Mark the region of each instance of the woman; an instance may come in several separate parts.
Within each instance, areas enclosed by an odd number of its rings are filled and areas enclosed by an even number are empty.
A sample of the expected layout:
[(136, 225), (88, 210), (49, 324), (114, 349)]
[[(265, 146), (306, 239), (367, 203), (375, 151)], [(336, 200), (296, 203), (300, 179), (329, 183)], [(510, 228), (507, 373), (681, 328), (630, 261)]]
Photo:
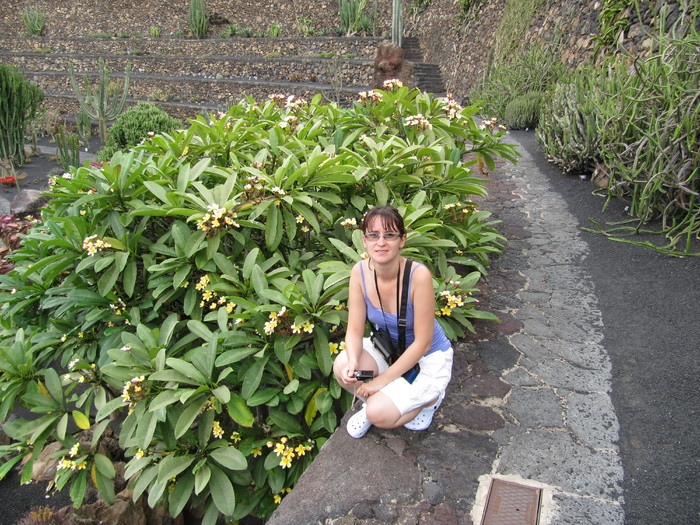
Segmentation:
[[(411, 269), (406, 322), (406, 350), (390, 367), (368, 338), (363, 337), (367, 318), (375, 327), (388, 329), (395, 344), (398, 339), (397, 310), (397, 278), (401, 287), (406, 260), (400, 253), (406, 241), (406, 233), (402, 217), (397, 210), (389, 206), (378, 206), (368, 211), (362, 223), (363, 243), (370, 257), (353, 266), (349, 287), (349, 317), (344, 351), (339, 354), (334, 363), (334, 374), (340, 385), (365, 401), (362, 408), (348, 420), (347, 430), (352, 437), (361, 438), (373, 424), (383, 429), (404, 426), (412, 430), (422, 430), (429, 427), (435, 412), (442, 402), (451, 374), (453, 351), (449, 340), (435, 318), (435, 297), (430, 270), (422, 264), (414, 263)], [(355, 370), (372, 370), (375, 378), (368, 382), (358, 381), (354, 376)], [(402, 376), (414, 367), (417, 362), (420, 366), (420, 372), (411, 384)]]

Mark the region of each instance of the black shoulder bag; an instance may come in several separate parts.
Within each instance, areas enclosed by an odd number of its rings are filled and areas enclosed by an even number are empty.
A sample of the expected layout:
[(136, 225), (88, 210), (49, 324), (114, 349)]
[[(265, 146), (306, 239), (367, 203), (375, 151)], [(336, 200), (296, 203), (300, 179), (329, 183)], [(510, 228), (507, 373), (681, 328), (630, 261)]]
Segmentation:
[[(397, 312), (398, 334), (398, 347), (394, 343), (388, 330), (388, 324), (385, 315), (378, 287), (376, 272), (374, 272), (375, 288), (376, 289), (385, 323), (385, 328), (372, 329), (370, 338), (374, 346), (378, 351), (391, 366), (405, 351), (406, 343), (406, 314), (408, 298), (408, 290), (410, 278), (410, 272), (413, 261), (407, 258), (404, 270), (403, 286), (401, 290), (399, 285), (400, 269), (400, 265), (397, 275)], [(411, 369), (402, 376), (411, 384), (421, 369), (418, 363)], [(399, 297), (401, 298), (399, 305)]]

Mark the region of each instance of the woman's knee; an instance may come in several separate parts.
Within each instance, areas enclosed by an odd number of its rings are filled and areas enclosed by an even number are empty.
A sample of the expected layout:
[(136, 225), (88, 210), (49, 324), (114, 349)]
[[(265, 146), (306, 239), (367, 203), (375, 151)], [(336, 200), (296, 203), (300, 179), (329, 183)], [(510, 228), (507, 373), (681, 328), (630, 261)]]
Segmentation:
[(345, 351), (341, 351), (338, 355), (334, 361), (333, 366), (333, 372), (336, 377), (342, 375), (343, 371), (347, 365), (347, 356)]
[(389, 397), (381, 393), (377, 393), (368, 400), (366, 410), (367, 419), (374, 425), (380, 428), (395, 428), (402, 415), (396, 406)]

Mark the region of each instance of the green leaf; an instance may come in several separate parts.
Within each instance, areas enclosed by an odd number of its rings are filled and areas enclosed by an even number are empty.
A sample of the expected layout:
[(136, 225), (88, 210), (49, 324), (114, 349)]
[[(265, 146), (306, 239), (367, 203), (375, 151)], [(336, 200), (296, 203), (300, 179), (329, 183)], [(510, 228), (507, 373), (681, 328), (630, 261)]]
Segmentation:
[(103, 273), (98, 282), (98, 290), (99, 294), (103, 297), (107, 296), (113, 289), (116, 282), (120, 274), (120, 271), (116, 264), (113, 264), (108, 270)]
[(171, 516), (179, 516), (189, 501), (195, 482), (195, 477), (191, 473), (187, 472), (176, 482), (175, 486), (169, 495), (169, 507)]
[(3, 480), (5, 477), (12, 469), (18, 462), (22, 460), (24, 456), (18, 455), (5, 462), (0, 468), (0, 480)]
[(256, 359), (251, 367), (246, 372), (241, 389), (241, 396), (245, 399), (250, 398), (257, 389), (260, 384), (265, 367), (269, 359), (269, 355), (264, 357)]
[(114, 491), (114, 484), (111, 478), (104, 475), (99, 469), (96, 462), (91, 469), (92, 476), (96, 484), (101, 497), (107, 505), (113, 505), (116, 499)]
[(207, 378), (193, 365), (189, 362), (182, 359), (174, 358), (168, 358), (165, 365), (169, 366), (181, 374), (192, 380), (196, 384), (207, 384)]
[(209, 342), (213, 339), (216, 339), (215, 335), (209, 329), (205, 324), (199, 321), (195, 320), (191, 320), (187, 322), (187, 327), (196, 335), (205, 341)]
[(247, 462), (245, 456), (240, 451), (233, 447), (219, 447), (209, 453), (209, 457), (218, 462), (222, 467), (233, 470), (243, 470), (247, 468)]
[(302, 431), (301, 426), (296, 418), (290, 414), (281, 410), (274, 409), (270, 411), (270, 415), (269, 417), (273, 424), (277, 426), (286, 434), (300, 434)]
[(64, 440), (66, 435), (67, 426), (68, 420), (68, 415), (66, 412), (60, 419), (56, 427), (56, 434), (59, 440)]
[(51, 368), (47, 368), (44, 373), (45, 381), (45, 385), (48, 391), (53, 398), (60, 403), (64, 402), (63, 401), (63, 390), (59, 376), (55, 369)]
[(296, 392), (299, 387), (299, 383), (298, 379), (294, 379), (284, 388), (283, 393), (285, 394), (289, 394), (293, 392)]
[(133, 493), (132, 497), (133, 501), (137, 501), (143, 493), (152, 483), (158, 473), (158, 465), (151, 465), (140, 472), (133, 486)]
[(233, 515), (235, 508), (235, 495), (232, 483), (223, 471), (214, 465), (210, 465), (211, 473), (211, 479), (209, 487), (214, 503), (219, 511), (225, 516), (229, 517)]
[(209, 482), (211, 477), (211, 470), (208, 465), (205, 464), (200, 468), (196, 471), (195, 478), (194, 490), (195, 494), (199, 494), (205, 489)]
[(228, 403), (231, 397), (231, 393), (228, 387), (223, 385), (212, 390), (212, 393), (220, 403), (224, 404)]
[(254, 423), (254, 416), (252, 412), (248, 407), (245, 402), (238, 394), (231, 392), (231, 399), (226, 405), (229, 414), (234, 421), (240, 425), (246, 427), (251, 428)]
[(77, 426), (81, 429), (86, 430), (90, 428), (90, 423), (89, 419), (85, 414), (78, 410), (73, 410), (72, 415), (75, 422)]
[(206, 233), (202, 231), (196, 231), (191, 234), (188, 238), (185, 247), (185, 257), (190, 258), (205, 245)]
[(80, 470), (76, 476), (72, 484), (69, 492), (74, 508), (79, 508), (82, 504), (85, 494), (86, 490), (87, 470)]
[(166, 390), (161, 392), (153, 399), (149, 405), (149, 411), (155, 411), (163, 407), (170, 405), (175, 402), (179, 400), (179, 391), (175, 390)]
[(98, 471), (108, 479), (112, 479), (116, 476), (116, 472), (114, 466), (112, 462), (109, 458), (102, 454), (96, 453), (94, 457), (95, 464)]
[(174, 435), (176, 439), (181, 437), (190, 427), (206, 403), (207, 399), (201, 399), (201, 400), (190, 405), (185, 408), (178, 419), (175, 428), (175, 433)]
[(99, 421), (109, 416), (111, 413), (120, 408), (125, 407), (124, 401), (120, 396), (108, 402), (103, 406), (99, 409), (95, 417), (95, 421)]
[(166, 482), (172, 478), (175, 477), (189, 467), (196, 457), (192, 455), (175, 455), (174, 453), (166, 456), (158, 465), (158, 473), (157, 482)]
[(282, 239), (283, 234), (282, 219), (282, 214), (281, 214), (278, 206), (272, 204), (268, 209), (265, 226), (265, 234), (266, 246), (268, 250), (273, 251), (278, 247)]

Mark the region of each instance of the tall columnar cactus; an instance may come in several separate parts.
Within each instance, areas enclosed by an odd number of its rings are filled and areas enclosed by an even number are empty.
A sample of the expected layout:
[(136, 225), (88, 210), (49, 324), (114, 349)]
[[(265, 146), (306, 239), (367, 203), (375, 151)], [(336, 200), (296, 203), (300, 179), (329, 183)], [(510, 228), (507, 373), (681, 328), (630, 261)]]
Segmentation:
[(392, 36), (392, 42), (400, 47), (402, 45), (403, 23), (403, 5), (402, 0), (393, 0), (392, 11), (392, 28), (391, 32)]
[(194, 38), (201, 39), (206, 37), (209, 25), (209, 16), (207, 12), (206, 6), (203, 0), (190, 0), (189, 21), (190, 28)]
[(24, 142), (24, 130), (26, 121), (34, 118), (37, 109), (44, 98), (44, 94), (41, 89), (27, 81), (16, 68), (0, 64), (0, 159), (9, 160), (14, 166), (21, 166), (25, 161)]
[(85, 94), (82, 93), (77, 81), (72, 62), (69, 62), (69, 68), (71, 84), (80, 104), (81, 109), (93, 119), (98, 121), (100, 139), (104, 143), (107, 137), (107, 122), (117, 118), (123, 112), (128, 92), (132, 64), (128, 64), (124, 76), (124, 84), (121, 92), (110, 84), (110, 76), (109, 71), (104, 64), (104, 60), (99, 58), (99, 79), (94, 90), (86, 74), (84, 78)]

